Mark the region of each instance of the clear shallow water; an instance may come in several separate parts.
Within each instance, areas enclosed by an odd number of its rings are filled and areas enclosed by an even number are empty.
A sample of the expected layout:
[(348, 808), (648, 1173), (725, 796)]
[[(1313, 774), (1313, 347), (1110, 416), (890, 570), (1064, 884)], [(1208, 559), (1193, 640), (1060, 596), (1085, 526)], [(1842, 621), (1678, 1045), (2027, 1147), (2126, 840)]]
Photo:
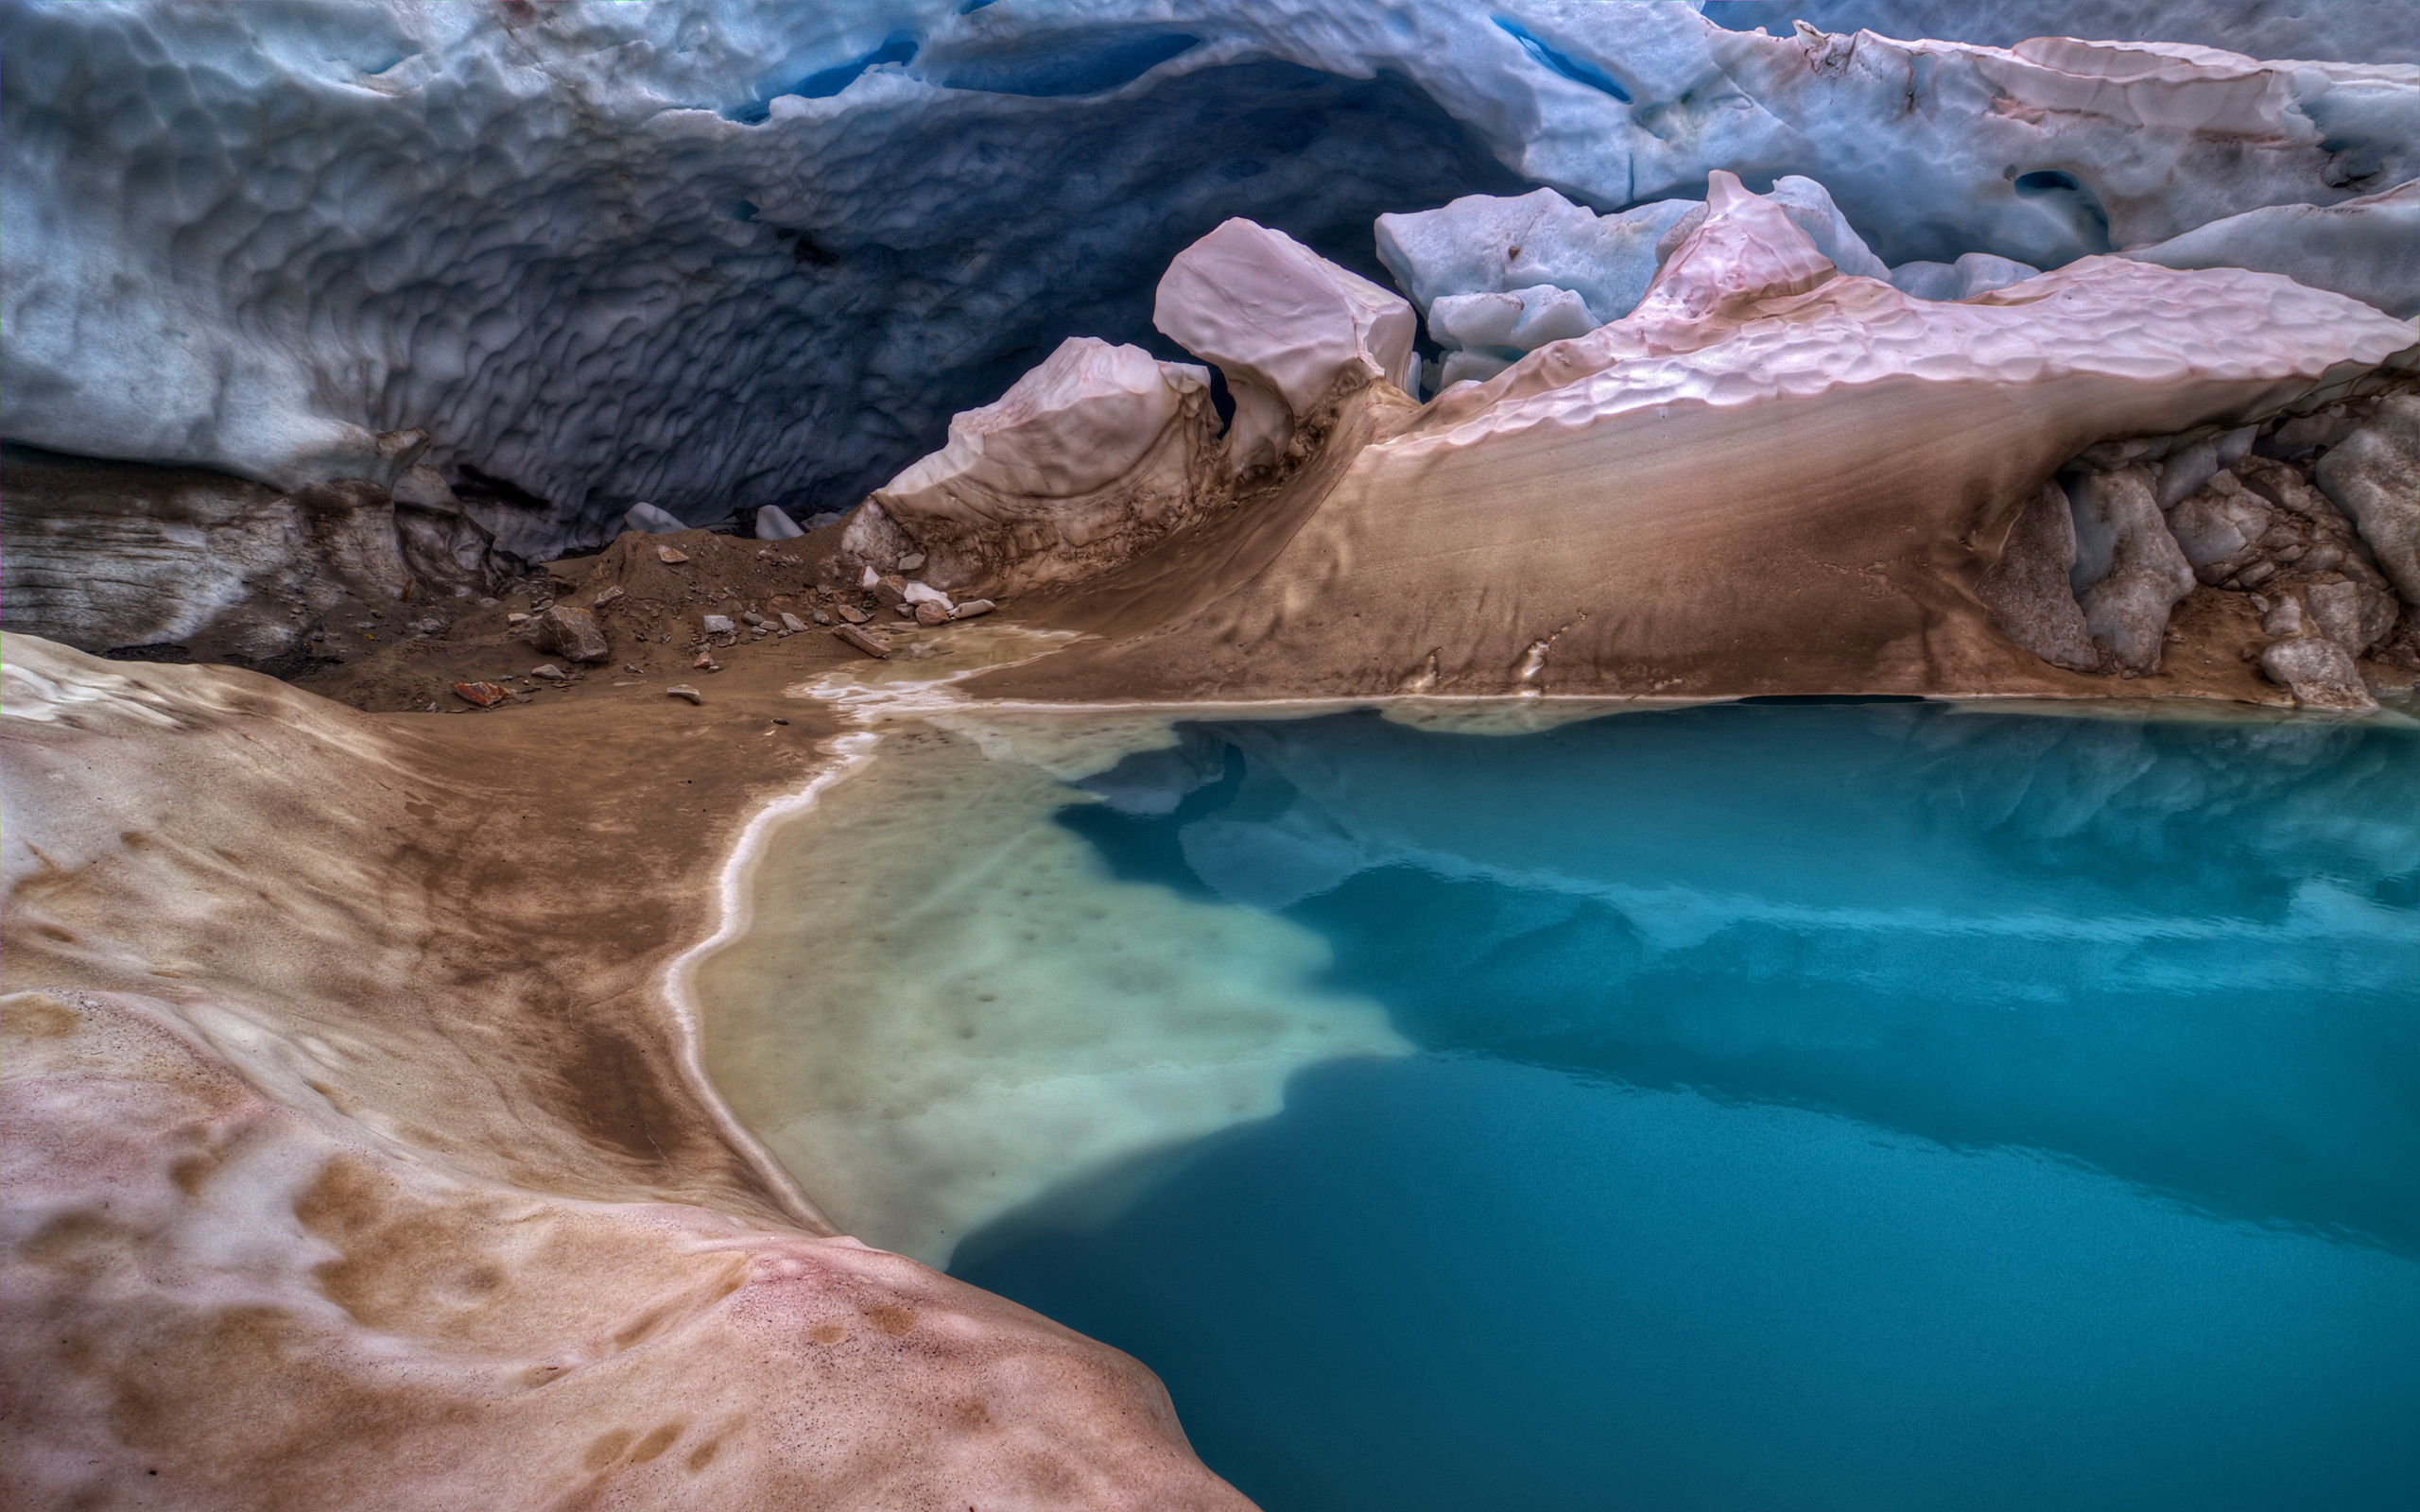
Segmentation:
[(2324, 726), (2054, 718), (1891, 705), (1729, 707), (1625, 715), (1513, 738), (1429, 733), (1368, 715), (1188, 727), (1178, 748), (1129, 757), (1059, 816), (1123, 880), (1283, 915), (1333, 948), (1324, 986), (1376, 1000), (1420, 1055), (1302, 1071), (1278, 1115), (1194, 1144), (1104, 1222), (1014, 1215), (961, 1246), (955, 1272), (1135, 1353), (1161, 1373), (1202, 1457), (1267, 1507), (2404, 1507), (2420, 1496), (2420, 740), (2408, 731)]

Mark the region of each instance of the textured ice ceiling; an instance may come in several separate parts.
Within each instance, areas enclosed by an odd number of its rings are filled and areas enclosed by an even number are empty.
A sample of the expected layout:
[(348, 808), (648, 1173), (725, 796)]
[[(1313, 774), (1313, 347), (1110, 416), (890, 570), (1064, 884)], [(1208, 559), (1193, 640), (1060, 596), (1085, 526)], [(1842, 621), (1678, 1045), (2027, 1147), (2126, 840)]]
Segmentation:
[[(639, 499), (700, 522), (771, 502), (801, 515), (848, 506), (942, 438), (951, 413), (988, 402), (1071, 334), (1182, 354), (1150, 330), (1150, 291), (1173, 254), (1229, 215), (1247, 215), (1383, 283), (1370, 231), (1376, 215), (1548, 184), (1599, 210), (1703, 192), (1708, 170), (1815, 177), (1888, 262), (1989, 252), (2039, 266), (2159, 240), (2266, 205), (2335, 203), (2414, 176), (2411, 70), (2318, 67), (2144, 88), (2002, 53), (1725, 31), (1686, 5), (1196, 0), (861, 0), (825, 5), (9, 4), (0, 17), (9, 60), (0, 430), (10, 439), (79, 455), (202, 464), (282, 486), (327, 476), (389, 476), (413, 429), (445, 471), (548, 502), (521, 517), (520, 549), (597, 536)], [(2304, 57), (2376, 59), (2377, 7), (2344, 3), (2275, 21)], [(2147, 6), (2156, 35), (2223, 45), (2238, 7)], [(2036, 24), (2059, 6), (1969, 7), (1979, 25)]]

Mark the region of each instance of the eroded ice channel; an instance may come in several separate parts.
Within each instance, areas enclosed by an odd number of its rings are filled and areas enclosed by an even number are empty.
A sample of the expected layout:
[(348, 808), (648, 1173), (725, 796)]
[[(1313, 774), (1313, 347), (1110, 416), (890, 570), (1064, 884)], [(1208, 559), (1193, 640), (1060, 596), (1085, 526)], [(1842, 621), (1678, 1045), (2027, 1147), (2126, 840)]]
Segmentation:
[(853, 1232), (913, 1250), (1142, 1358), (1164, 1377), (1201, 1456), (1267, 1508), (2403, 1506), (2420, 1474), (2420, 736), (2407, 728), (1872, 705), (1736, 705), (1633, 713), (1508, 733), (1359, 713), (1233, 723), (959, 715), (890, 730), (875, 759), (773, 840), (756, 881), (757, 924), (700, 974), (711, 1069), (739, 1110)]

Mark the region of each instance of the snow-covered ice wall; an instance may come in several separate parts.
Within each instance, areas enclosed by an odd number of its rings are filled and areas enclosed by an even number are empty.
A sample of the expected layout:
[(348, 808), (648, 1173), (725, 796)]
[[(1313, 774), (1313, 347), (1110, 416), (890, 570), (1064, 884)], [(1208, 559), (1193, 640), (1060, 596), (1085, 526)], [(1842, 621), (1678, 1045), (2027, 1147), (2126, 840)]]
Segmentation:
[(1151, 290), (1173, 254), (1228, 216), (1249, 216), (1375, 280), (1374, 216), (1547, 184), (1597, 210), (1702, 193), (1710, 169), (1815, 178), (1888, 262), (1987, 252), (2039, 266), (2169, 238), (2263, 206), (2339, 203), (2413, 177), (2412, 70), (2101, 51), (2030, 52), (1723, 30), (1685, 5), (1268, 0), (857, 0), (734, 4), (9, 4), (2, 8), (6, 342), (0, 349), (0, 435), (74, 455), (203, 464), (276, 485), (392, 474), (417, 429), (448, 476), (525, 507), (497, 515), (503, 545), (525, 551), (601, 536), (641, 499), (699, 522), (771, 503), (799, 516), (853, 504), (1075, 334), (1183, 356), (1150, 326)]

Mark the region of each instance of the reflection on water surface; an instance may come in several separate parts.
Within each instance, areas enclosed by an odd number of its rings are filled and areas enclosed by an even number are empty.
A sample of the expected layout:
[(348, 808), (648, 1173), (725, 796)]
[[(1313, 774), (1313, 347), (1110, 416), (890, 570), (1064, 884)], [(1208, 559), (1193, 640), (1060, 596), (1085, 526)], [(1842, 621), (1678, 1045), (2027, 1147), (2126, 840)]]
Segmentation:
[(2406, 1506), (2420, 1477), (2420, 745), (2408, 730), (2307, 723), (2157, 723), (1884, 706), (1713, 708), (1627, 714), (1511, 738), (1426, 731), (1368, 714), (1181, 726), (1174, 746), (1127, 755), (1057, 815), (1123, 882), (1285, 919), (1333, 951), (1321, 985), (1377, 1004), (1423, 1055), (1301, 1071), (1279, 1116), (1198, 1143), (1138, 1198), (1080, 1225), (1037, 1207), (969, 1243), (958, 1270), (1138, 1354), (1165, 1376), (1203, 1457), (1270, 1508), (1457, 1506)]

